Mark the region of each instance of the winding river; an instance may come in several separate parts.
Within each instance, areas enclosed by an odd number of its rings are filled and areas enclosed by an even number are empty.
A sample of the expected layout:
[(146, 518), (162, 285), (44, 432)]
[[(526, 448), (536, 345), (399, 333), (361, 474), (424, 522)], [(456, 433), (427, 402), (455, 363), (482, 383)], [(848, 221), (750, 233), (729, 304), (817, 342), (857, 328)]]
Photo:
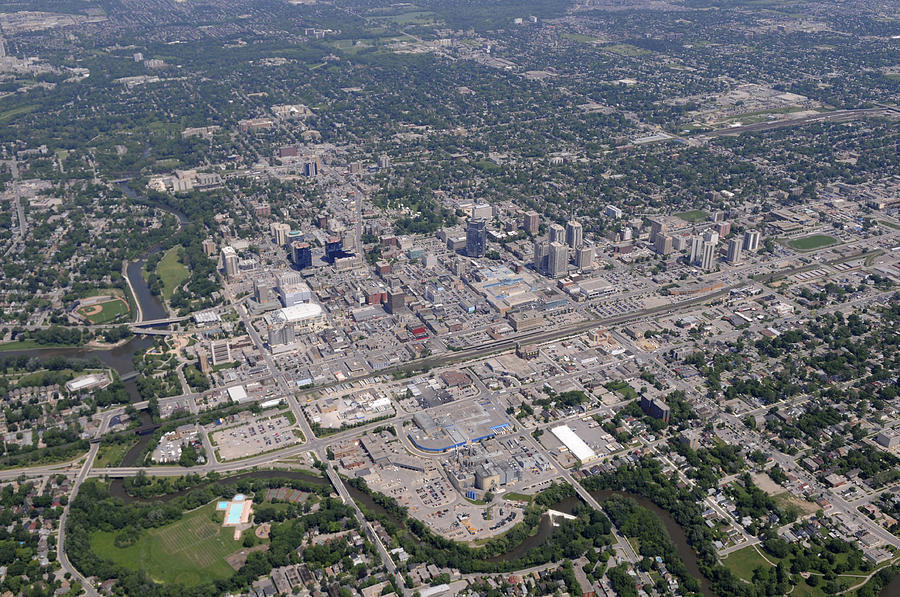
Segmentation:
[[(119, 346), (107, 349), (94, 349), (87, 347), (62, 347), (4, 351), (0, 354), (13, 356), (24, 355), (46, 360), (59, 356), (68, 358), (89, 360), (95, 358), (116, 371), (122, 378), (134, 374), (133, 355), (153, 345), (153, 339), (147, 336), (134, 336), (131, 340)], [(145, 251), (138, 259), (127, 264), (126, 274), (132, 288), (135, 301), (140, 305), (144, 320), (162, 319), (168, 317), (168, 311), (157, 296), (153, 295), (141, 272), (148, 257), (161, 250), (161, 245), (157, 244)], [(144, 201), (156, 208), (171, 213), (177, 217), (180, 227), (188, 222), (186, 215), (161, 204)], [(133, 403), (141, 400), (134, 381), (126, 381), (125, 384)], [(129, 198), (136, 199), (140, 196), (125, 183), (119, 183), (120, 187)]]
[[(613, 496), (621, 496), (634, 500), (641, 506), (651, 511), (660, 519), (675, 547), (677, 553), (685, 563), (689, 573), (700, 581), (702, 593), (708, 597), (716, 597), (709, 581), (700, 571), (696, 554), (687, 542), (685, 532), (670, 514), (648, 499), (638, 495), (622, 491), (605, 490), (591, 493), (599, 502)], [(126, 503), (137, 502), (166, 502), (186, 494), (195, 489), (212, 485), (222, 486), (231, 485), (245, 479), (263, 479), (280, 478), (295, 479), (314, 484), (330, 485), (330, 480), (303, 472), (270, 470), (271, 471), (252, 471), (204, 483), (198, 486), (184, 491), (148, 498), (137, 498), (126, 493), (123, 482), (120, 478), (111, 482), (110, 491), (113, 496), (123, 499)], [(542, 544), (553, 534), (554, 528), (546, 514), (541, 520), (538, 531), (505, 553), (492, 557), (490, 561), (498, 562), (513, 561), (525, 555), (529, 550)], [(399, 523), (390, 513), (374, 502), (370, 496), (348, 485), (348, 489), (353, 498), (368, 509), (385, 515)], [(550, 507), (555, 510), (570, 513), (583, 503), (579, 498), (572, 496)]]
[(669, 513), (647, 498), (629, 492), (612, 490), (591, 491), (592, 496), (600, 502), (614, 496), (623, 497), (630, 499), (642, 507), (654, 513), (663, 525), (674, 546), (676, 553), (683, 561), (690, 575), (699, 581), (702, 594), (709, 597), (716, 597), (710, 581), (701, 573), (696, 553), (688, 543), (686, 534), (681, 526)]

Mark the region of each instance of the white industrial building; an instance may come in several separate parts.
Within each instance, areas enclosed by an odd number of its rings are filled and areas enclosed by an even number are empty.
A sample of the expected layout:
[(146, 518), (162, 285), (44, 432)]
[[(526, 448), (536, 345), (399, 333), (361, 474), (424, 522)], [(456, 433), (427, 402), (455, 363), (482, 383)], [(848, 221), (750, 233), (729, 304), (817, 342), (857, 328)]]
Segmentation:
[(573, 456), (583, 463), (587, 463), (596, 459), (597, 455), (571, 428), (566, 425), (561, 425), (551, 429), (551, 433), (560, 440)]
[(245, 402), (249, 400), (249, 396), (244, 386), (240, 385), (238, 386), (234, 386), (227, 389), (228, 394), (230, 399), (235, 403), (241, 403)]
[(68, 392), (74, 393), (106, 387), (110, 382), (109, 377), (103, 373), (85, 375), (78, 377), (66, 382), (65, 387)]

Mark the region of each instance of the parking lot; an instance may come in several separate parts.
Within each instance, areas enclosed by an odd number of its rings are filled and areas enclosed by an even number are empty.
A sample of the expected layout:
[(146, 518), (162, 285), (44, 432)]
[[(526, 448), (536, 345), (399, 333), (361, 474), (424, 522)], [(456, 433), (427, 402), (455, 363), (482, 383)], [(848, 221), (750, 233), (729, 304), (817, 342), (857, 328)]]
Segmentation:
[(211, 441), (216, 450), (218, 459), (224, 461), (238, 459), (289, 446), (297, 442), (297, 437), (291, 424), (284, 415), (275, 415), (268, 417), (258, 417), (237, 425), (215, 431), (210, 434)]

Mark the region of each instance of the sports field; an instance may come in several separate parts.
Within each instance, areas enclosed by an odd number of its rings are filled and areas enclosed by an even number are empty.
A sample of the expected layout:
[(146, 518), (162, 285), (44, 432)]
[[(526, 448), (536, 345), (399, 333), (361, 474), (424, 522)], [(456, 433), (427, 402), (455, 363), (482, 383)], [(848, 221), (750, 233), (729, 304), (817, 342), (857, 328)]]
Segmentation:
[(695, 223), (704, 221), (709, 218), (709, 213), (705, 211), (701, 210), (692, 210), (684, 212), (675, 214), (676, 217), (690, 223)]
[(76, 310), (78, 314), (84, 317), (93, 324), (103, 324), (112, 322), (120, 318), (127, 319), (130, 309), (127, 301), (122, 298), (114, 298), (108, 301), (92, 305), (82, 306)]
[(143, 570), (157, 582), (176, 583), (190, 588), (206, 582), (230, 577), (234, 571), (225, 561), (225, 557), (241, 549), (241, 543), (233, 539), (234, 529), (222, 527), (220, 522), (213, 522), (211, 518), (214, 514), (216, 503), (212, 503), (185, 514), (181, 520), (160, 528), (144, 530), (136, 543), (124, 548), (117, 547), (114, 542), (117, 533), (98, 531), (91, 536), (91, 547), (98, 556), (134, 570)]
[(818, 234), (791, 240), (788, 244), (793, 248), (800, 251), (807, 251), (830, 245), (836, 243), (838, 240), (831, 236)]

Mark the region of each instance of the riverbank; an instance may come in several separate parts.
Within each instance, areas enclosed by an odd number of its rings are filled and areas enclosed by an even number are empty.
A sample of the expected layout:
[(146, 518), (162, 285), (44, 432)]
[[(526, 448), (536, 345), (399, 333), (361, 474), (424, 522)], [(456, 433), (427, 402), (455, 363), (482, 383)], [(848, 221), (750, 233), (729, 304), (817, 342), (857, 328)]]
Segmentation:
[(90, 341), (83, 345), (85, 349), (98, 350), (111, 350), (128, 344), (132, 339), (130, 336), (114, 343), (108, 343), (96, 340)]
[(13, 341), (0, 344), (0, 353), (4, 352), (34, 350), (46, 350), (57, 349), (80, 348), (78, 345), (66, 344), (41, 344), (33, 340), (26, 340), (24, 341)]

